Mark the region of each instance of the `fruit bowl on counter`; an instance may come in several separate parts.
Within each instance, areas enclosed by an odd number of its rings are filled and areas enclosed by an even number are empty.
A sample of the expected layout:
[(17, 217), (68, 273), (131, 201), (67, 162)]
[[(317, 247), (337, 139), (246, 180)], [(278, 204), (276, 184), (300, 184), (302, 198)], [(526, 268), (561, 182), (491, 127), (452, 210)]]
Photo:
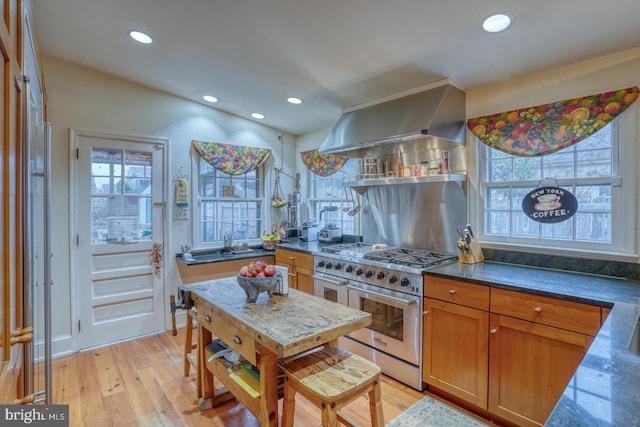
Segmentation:
[(260, 237), (264, 245), (262, 245), (264, 250), (276, 250), (275, 245), (279, 242), (280, 238), (279, 234), (273, 233), (275, 234), (264, 234)]
[(276, 270), (275, 265), (267, 264), (260, 261), (248, 263), (250, 264), (242, 267), (237, 275), (237, 280), (239, 285), (245, 292), (247, 296), (247, 302), (255, 303), (260, 292), (267, 292), (270, 297), (273, 294), (277, 283), (282, 277), (280, 273)]

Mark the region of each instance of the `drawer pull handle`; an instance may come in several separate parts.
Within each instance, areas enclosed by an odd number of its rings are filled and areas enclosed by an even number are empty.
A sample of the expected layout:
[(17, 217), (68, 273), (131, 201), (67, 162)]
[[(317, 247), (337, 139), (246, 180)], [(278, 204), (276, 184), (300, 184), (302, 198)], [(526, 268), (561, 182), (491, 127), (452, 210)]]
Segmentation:
[(450, 289), (452, 290), (449, 290), (449, 294), (452, 295), (454, 295), (458, 292), (454, 289)]
[(495, 334), (497, 333), (497, 329), (495, 328), (492, 329), (488, 332), (491, 334)]
[(237, 335), (232, 338), (234, 339), (232, 339), (235, 344), (241, 344), (241, 339)]
[(424, 312), (423, 310), (423, 315), (425, 315), (429, 314), (429, 310), (425, 310)]
[(534, 312), (539, 313), (543, 310), (542, 309), (541, 307), (536, 307), (535, 309), (534, 307)]
[(292, 261), (295, 260), (295, 257), (292, 256), (290, 257), (287, 258)]
[(205, 315), (204, 318), (205, 321), (209, 323), (211, 322), (211, 318), (210, 315)]
[(288, 273), (288, 276), (292, 277), (296, 277), (297, 275), (297, 273)]

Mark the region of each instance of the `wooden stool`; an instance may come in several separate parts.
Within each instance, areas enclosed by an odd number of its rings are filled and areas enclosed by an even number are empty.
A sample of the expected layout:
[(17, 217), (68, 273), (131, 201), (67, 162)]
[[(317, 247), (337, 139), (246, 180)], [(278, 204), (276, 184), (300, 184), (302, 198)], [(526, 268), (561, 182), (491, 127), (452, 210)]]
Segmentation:
[(313, 352), (309, 353), (280, 362), (280, 366), (283, 370), (285, 375), (282, 426), (287, 427), (293, 426), (295, 407), (295, 393), (299, 393), (322, 410), (322, 423), (324, 427), (332, 427), (337, 426), (339, 421), (348, 426), (354, 426), (354, 423), (338, 413), (340, 409), (365, 393), (368, 393), (371, 422), (372, 427), (383, 427), (384, 423), (381, 399), (380, 374), (380, 368), (362, 357), (341, 349), (333, 347), (325, 347)]
[(194, 320), (197, 316), (197, 311), (194, 307), (187, 311), (186, 322), (184, 356), (184, 376), (189, 376), (190, 368), (192, 365), (197, 369), (197, 360), (196, 356), (191, 352), (197, 348), (197, 340), (195, 343), (193, 340), (193, 331), (196, 330), (197, 332), (197, 320), (194, 326)]

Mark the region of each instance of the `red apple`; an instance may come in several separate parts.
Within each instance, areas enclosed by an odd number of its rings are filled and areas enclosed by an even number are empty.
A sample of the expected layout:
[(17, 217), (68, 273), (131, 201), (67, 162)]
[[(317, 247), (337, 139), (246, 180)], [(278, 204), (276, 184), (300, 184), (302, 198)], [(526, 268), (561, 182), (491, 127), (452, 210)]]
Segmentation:
[(239, 274), (242, 276), (247, 277), (249, 269), (249, 267), (248, 266), (244, 266), (240, 269)]
[(265, 278), (266, 276), (264, 271), (259, 271), (256, 275), (255, 277), (258, 278)]
[(273, 265), (266, 265), (264, 269), (264, 272), (265, 276), (269, 277), (273, 276), (276, 272), (277, 271), (275, 266)]

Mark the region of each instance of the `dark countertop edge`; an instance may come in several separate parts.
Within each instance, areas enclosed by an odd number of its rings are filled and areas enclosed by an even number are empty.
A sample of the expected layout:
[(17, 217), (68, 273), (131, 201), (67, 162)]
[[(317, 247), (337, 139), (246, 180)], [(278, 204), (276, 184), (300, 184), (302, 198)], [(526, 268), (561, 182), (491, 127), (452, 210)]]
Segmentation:
[(275, 256), (275, 250), (254, 249), (250, 252), (228, 255), (221, 255), (218, 250), (212, 253), (193, 254), (196, 256), (202, 256), (211, 255), (211, 258), (189, 261), (183, 259), (181, 254), (176, 254), (176, 261), (188, 266), (193, 265), (221, 262), (251, 258), (270, 256)]
[[(586, 427), (628, 425), (636, 425), (637, 408), (640, 403), (640, 356), (631, 353), (628, 348), (629, 342), (640, 315), (640, 282), (629, 279), (543, 268), (486, 261), (475, 265), (451, 264), (439, 266), (424, 272), (425, 276), (429, 275), (522, 292), (587, 303), (612, 309), (550, 415), (544, 426), (581, 426)], [(581, 401), (582, 392), (576, 396), (575, 384), (581, 384), (582, 389), (590, 389), (589, 378), (599, 377), (583, 373), (591, 371), (594, 364), (601, 370), (600, 377), (605, 377), (611, 394), (607, 400), (609, 404), (602, 416), (610, 418), (608, 422), (590, 414), (587, 408), (599, 413), (597, 408), (588, 408), (589, 400)], [(596, 390), (602, 384), (590, 386)], [(552, 286), (557, 289), (544, 289)]]
[[(481, 285), (508, 290), (510, 290), (559, 299), (570, 301), (579, 302), (607, 308), (612, 308), (616, 303), (596, 298), (582, 297), (564, 293), (538, 289), (534, 287), (525, 287), (521, 285), (515, 285), (493, 281), (489, 279), (485, 280), (459, 276), (435, 271), (427, 270), (422, 275), (428, 275), (451, 279), (452, 278), (469, 283)], [(560, 274), (582, 275), (582, 273), (578, 273), (562, 271), (548, 270)], [(538, 270), (542, 268), (503, 264), (506, 266), (512, 266), (516, 268), (526, 268)], [(606, 278), (603, 280), (609, 280), (614, 278)]]

